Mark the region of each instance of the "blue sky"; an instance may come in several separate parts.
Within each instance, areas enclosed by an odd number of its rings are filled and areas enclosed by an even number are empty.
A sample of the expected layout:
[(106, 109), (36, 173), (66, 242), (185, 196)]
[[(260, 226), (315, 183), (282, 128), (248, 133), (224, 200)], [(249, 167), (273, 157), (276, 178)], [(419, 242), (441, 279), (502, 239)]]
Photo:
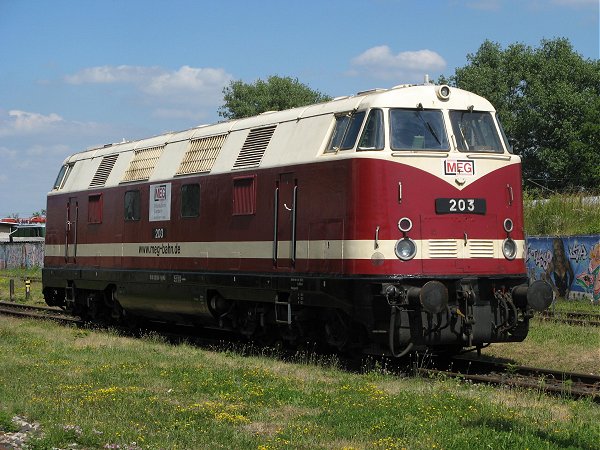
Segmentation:
[(301, 1), (267, 0), (253, 1), (133, 0), (0, 0), (0, 218), (16, 213), (24, 218), (45, 207), (45, 198), (66, 155), (96, 145), (151, 136), (219, 120), (217, 109), (222, 103), (222, 90), (232, 79), (250, 82), (273, 75), (297, 77), (300, 81), (330, 96), (348, 95), (371, 88), (422, 81), (425, 73), (435, 80), (440, 74), (449, 75), (467, 63), (466, 54), (475, 53), (485, 38), (506, 46), (517, 41), (536, 47), (545, 38), (567, 37), (584, 58), (599, 58), (599, 0), (305, 0)]

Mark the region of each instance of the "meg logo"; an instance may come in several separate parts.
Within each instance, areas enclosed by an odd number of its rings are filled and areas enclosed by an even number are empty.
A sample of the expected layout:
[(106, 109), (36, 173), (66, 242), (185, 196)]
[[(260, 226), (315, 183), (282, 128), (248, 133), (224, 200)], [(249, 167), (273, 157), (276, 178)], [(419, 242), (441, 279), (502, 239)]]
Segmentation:
[(166, 185), (157, 185), (155, 186), (154, 187), (154, 201), (163, 201), (167, 199), (167, 190)]
[(475, 165), (474, 161), (468, 160), (455, 160), (447, 159), (443, 161), (444, 171), (444, 175), (456, 175), (471, 176), (475, 175)]

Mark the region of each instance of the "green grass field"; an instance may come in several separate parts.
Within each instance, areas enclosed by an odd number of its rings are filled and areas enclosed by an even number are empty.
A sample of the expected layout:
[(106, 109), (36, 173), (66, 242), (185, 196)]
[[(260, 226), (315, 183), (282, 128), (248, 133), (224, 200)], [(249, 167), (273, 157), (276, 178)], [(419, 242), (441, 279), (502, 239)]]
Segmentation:
[[(433, 380), (389, 375), (378, 363), (358, 375), (339, 369), (335, 358), (301, 354), (291, 363), (272, 356), (242, 356), (243, 351), (210, 351), (186, 345), (170, 346), (154, 334), (141, 339), (123, 337), (114, 332), (83, 330), (50, 323), (0, 317), (0, 357), (2, 361), (0, 392), (0, 431), (15, 431), (10, 418), (16, 414), (41, 423), (43, 434), (29, 442), (32, 449), (64, 448), (77, 443), (75, 448), (167, 449), (226, 448), (271, 449), (286, 448), (391, 449), (476, 448), (596, 448), (600, 438), (600, 407), (589, 402), (547, 397), (538, 392), (477, 386), (442, 378)], [(529, 337), (521, 344), (496, 344), (483, 350), (484, 357), (510, 360), (517, 364), (548, 367), (571, 371), (600, 373), (600, 329), (576, 327), (534, 320)], [(40, 279), (40, 270), (0, 272), (0, 294), (4, 299), (10, 277), (15, 280), (17, 301), (24, 301), (24, 278)], [(33, 281), (30, 303), (42, 303), (41, 283)], [(572, 302), (558, 301), (557, 310), (590, 309)]]
[[(341, 370), (333, 357), (300, 354), (290, 363), (273, 356), (245, 356), (235, 351), (211, 351), (187, 345), (169, 345), (153, 334), (140, 339), (119, 336), (116, 332), (86, 330), (44, 322), (0, 317), (0, 357), (2, 361), (0, 392), (0, 430), (10, 431), (10, 417), (17, 414), (40, 423), (43, 434), (30, 440), (31, 449), (69, 448), (174, 449), (361, 449), (365, 448), (382, 449), (499, 449), (596, 448), (600, 439), (600, 407), (588, 401), (548, 397), (534, 390), (503, 389), (463, 383), (455, 380), (394, 376), (377, 364), (360, 374)], [(592, 353), (600, 348), (578, 331), (556, 333), (554, 328), (542, 322), (533, 329), (530, 344), (539, 354), (562, 352), (574, 354), (582, 344)], [(508, 355), (520, 344), (506, 344), (501, 354)], [(528, 352), (514, 350), (516, 357), (526, 357)], [(548, 343), (551, 335), (563, 336)]]

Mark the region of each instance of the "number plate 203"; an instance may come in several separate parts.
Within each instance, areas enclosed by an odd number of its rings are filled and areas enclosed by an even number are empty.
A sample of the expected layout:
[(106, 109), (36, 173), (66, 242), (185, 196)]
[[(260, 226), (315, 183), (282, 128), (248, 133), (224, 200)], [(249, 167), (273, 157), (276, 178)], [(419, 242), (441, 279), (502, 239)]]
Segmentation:
[(479, 198), (439, 198), (435, 200), (435, 209), (437, 214), (486, 214), (486, 200)]

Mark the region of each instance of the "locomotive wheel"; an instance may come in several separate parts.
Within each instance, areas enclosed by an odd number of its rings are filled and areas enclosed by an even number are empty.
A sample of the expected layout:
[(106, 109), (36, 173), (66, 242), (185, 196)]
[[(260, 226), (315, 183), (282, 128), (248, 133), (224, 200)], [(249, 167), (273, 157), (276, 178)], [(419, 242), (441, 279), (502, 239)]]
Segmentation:
[(340, 313), (336, 311), (332, 311), (325, 315), (324, 328), (326, 343), (341, 351), (348, 343), (349, 339), (349, 328), (340, 315)]

